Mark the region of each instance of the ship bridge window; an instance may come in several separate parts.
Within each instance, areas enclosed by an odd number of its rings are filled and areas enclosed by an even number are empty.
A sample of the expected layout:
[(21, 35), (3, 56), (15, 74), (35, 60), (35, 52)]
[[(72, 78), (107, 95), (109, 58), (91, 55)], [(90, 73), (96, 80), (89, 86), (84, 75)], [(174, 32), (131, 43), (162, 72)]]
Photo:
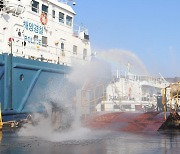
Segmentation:
[(42, 5), (42, 13), (43, 11), (46, 15), (48, 12), (48, 6), (47, 6), (43, 4)]
[(55, 18), (55, 10), (52, 10), (52, 18), (56, 19)]
[(0, 3), (0, 12), (3, 8), (3, 1), (1, 0)]
[(73, 55), (77, 55), (77, 46), (75, 45), (73, 45)]
[(67, 15), (66, 18), (66, 25), (71, 26), (72, 26), (72, 17), (71, 17)]
[(60, 12), (59, 12), (59, 21), (60, 23), (64, 23), (64, 13)]
[(39, 11), (39, 2), (38, 2), (34, 0), (32, 0), (32, 11), (38, 13)]
[(43, 36), (42, 36), (42, 45), (43, 47), (47, 47), (47, 37)]

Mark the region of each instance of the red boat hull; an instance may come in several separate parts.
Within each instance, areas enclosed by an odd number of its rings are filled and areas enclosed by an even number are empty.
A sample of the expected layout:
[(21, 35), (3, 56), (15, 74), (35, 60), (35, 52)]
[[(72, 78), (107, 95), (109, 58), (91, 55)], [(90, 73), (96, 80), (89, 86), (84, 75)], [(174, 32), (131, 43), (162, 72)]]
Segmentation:
[(143, 113), (125, 112), (115, 112), (111, 113), (97, 114), (87, 119), (86, 118), (85, 125), (88, 127), (94, 129), (101, 129), (117, 131), (127, 131), (131, 132), (146, 131), (157, 131), (161, 127), (165, 120), (164, 119), (164, 113), (160, 112), (151, 112)]

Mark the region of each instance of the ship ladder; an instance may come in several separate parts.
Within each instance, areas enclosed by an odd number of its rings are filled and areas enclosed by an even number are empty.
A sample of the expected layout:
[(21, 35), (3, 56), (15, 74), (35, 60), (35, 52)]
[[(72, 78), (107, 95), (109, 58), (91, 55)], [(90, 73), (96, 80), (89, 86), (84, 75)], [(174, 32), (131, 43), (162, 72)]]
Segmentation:
[(1, 102), (0, 104), (0, 131), (2, 130), (3, 122), (2, 124), (2, 120), (1, 107)]

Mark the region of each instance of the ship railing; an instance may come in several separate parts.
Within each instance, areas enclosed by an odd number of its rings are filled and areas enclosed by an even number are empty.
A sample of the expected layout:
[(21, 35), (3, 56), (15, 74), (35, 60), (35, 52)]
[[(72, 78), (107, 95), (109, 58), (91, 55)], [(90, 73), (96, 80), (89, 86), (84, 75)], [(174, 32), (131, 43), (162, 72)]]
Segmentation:
[(85, 40), (89, 40), (89, 36), (88, 29), (83, 26), (78, 25), (74, 24), (73, 30), (74, 28), (73, 35), (73, 36), (78, 37)]
[(110, 102), (110, 100), (113, 101), (111, 100), (121, 101), (126, 100), (137, 101), (141, 99), (140, 97), (141, 97), (139, 93), (140, 92), (134, 93), (132, 93), (129, 97), (127, 91), (124, 91), (119, 89), (117, 93), (116, 91), (112, 96), (110, 95), (107, 97)]
[(167, 85), (168, 85), (168, 82), (166, 82), (160, 78), (151, 77), (145, 76), (141, 77), (143, 76), (137, 76), (133, 78), (132, 76), (130, 77), (122, 75), (120, 75), (119, 79), (123, 78), (129, 80), (140, 82), (141, 85), (147, 85), (156, 87), (163, 88)]
[[(82, 114), (85, 115), (93, 113), (96, 113), (97, 111), (97, 105), (100, 104), (106, 100), (106, 94), (107, 96), (105, 89), (105, 85), (106, 83), (101, 81), (101, 82), (94, 83), (93, 85), (89, 82), (85, 82), (87, 83), (83, 86), (81, 91), (80, 92), (80, 103), (82, 111)], [(79, 100), (78, 98), (77, 100)]]
[(125, 78), (128, 78), (132, 80), (142, 82), (143, 85), (143, 83), (146, 84), (146, 83), (154, 85), (159, 86), (167, 85), (169, 83), (165, 82), (162, 78), (155, 77), (144, 75), (145, 76), (141, 75), (142, 76), (134, 75), (129, 75)]
[(66, 4), (68, 4), (68, 1), (70, 0), (59, 0), (59, 2)]
[(25, 45), (27, 46), (22, 45), (22, 43), (20, 43), (24, 41), (24, 39), (17, 37), (12, 36), (15, 40), (17, 39), (21, 41), (14, 41), (12, 46), (14, 56), (23, 57), (30, 59), (35, 59), (43, 61), (47, 61), (53, 63), (58, 63), (62, 64), (71, 65), (73, 59), (75, 59), (81, 61), (81, 63), (85, 63), (83, 62), (88, 61), (91, 59), (91, 55), (86, 55), (78, 52), (75, 54), (71, 51), (65, 49), (61, 49), (61, 47), (57, 46), (56, 47), (54, 46), (49, 45), (45, 47), (39, 45), (34, 42), (34, 43), (29, 46)]
[[(36, 60), (49, 62), (51, 63), (60, 64), (71, 65), (73, 59), (83, 62), (88, 61), (90, 60), (91, 56), (85, 56), (86, 57), (85, 59), (83, 54), (77, 53), (75, 56), (72, 51), (67, 50), (50, 46), (46, 47), (39, 47), (37, 44), (37, 47), (28, 47), (22, 46), (15, 44), (13, 46), (13, 54), (14, 56), (23, 57), (28, 59), (32, 59)], [(52, 51), (54, 52), (51, 52)]]
[[(156, 98), (156, 95), (151, 95), (147, 93), (143, 93), (140, 95), (138, 91), (134, 91), (130, 94), (132, 95), (129, 95), (128, 89), (124, 90), (121, 88), (117, 88), (120, 87), (116, 85), (120, 82), (115, 82), (109, 85), (113, 86), (112, 87), (112, 90), (109, 90), (112, 92), (109, 92), (113, 94), (112, 95), (111, 97), (109, 94), (108, 99), (119, 100), (135, 100), (133, 101), (141, 100), (141, 97), (148, 98), (150, 100), (154, 100), (152, 99)], [(159, 88), (163, 88), (164, 85), (155, 85), (157, 86), (150, 84), (149, 86), (157, 87)], [(147, 85), (146, 83), (145, 85)]]
[(59, 2), (64, 3), (62, 4), (67, 4), (68, 5), (70, 1), (72, 1), (72, 4), (75, 5), (76, 5), (75, 0), (59, 0)]
[(5, 0), (2, 2), (1, 0), (1, 11), (3, 11), (7, 13), (11, 13), (15, 15), (18, 15), (23, 13), (25, 9), (25, 6), (20, 2), (22, 1), (18, 1), (18, 2), (15, 0)]
[(23, 52), (18, 50), (19, 51), (14, 50), (13, 53), (14, 56), (23, 57), (27, 59), (30, 59), (42, 61), (51, 63), (60, 64), (64, 64), (69, 65), (72, 63), (66, 58), (68, 58), (66, 55), (66, 57), (62, 55), (62, 53), (55, 51), (56, 52), (51, 52), (46, 49), (40, 49), (33, 47), (24, 47), (17, 45), (12, 46), (16, 49), (17, 46), (17, 49), (23, 49)]

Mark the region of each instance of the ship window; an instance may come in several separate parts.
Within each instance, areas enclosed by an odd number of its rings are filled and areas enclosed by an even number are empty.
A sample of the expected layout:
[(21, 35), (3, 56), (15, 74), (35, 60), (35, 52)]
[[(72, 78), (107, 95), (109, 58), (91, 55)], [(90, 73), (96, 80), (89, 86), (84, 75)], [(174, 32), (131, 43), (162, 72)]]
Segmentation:
[(0, 3), (0, 12), (3, 8), (3, 1), (1, 0)]
[(38, 2), (34, 0), (32, 0), (32, 11), (38, 13), (39, 11), (39, 2)]
[(59, 12), (59, 21), (60, 23), (64, 23), (64, 14), (61, 12)]
[(72, 17), (71, 17), (67, 15), (66, 18), (66, 25), (71, 26), (72, 26)]
[(73, 54), (76, 55), (77, 55), (77, 46), (73, 45)]
[(43, 36), (42, 36), (42, 45), (43, 47), (47, 47), (47, 37)]
[(33, 40), (34, 38), (34, 43), (38, 43), (38, 35), (34, 35)]
[(87, 49), (84, 49), (83, 52), (83, 60), (86, 60), (87, 54)]
[(52, 16), (55, 20), (55, 10), (52, 10)]
[(22, 43), (22, 46), (26, 47), (24, 46), (26, 46), (26, 42), (24, 40)]
[(48, 12), (48, 6), (47, 6), (43, 4), (42, 5), (42, 12), (43, 12), (47, 14)]
[(64, 43), (61, 43), (61, 49), (64, 50)]
[(89, 35), (85, 33), (84, 34), (84, 39), (89, 40)]

